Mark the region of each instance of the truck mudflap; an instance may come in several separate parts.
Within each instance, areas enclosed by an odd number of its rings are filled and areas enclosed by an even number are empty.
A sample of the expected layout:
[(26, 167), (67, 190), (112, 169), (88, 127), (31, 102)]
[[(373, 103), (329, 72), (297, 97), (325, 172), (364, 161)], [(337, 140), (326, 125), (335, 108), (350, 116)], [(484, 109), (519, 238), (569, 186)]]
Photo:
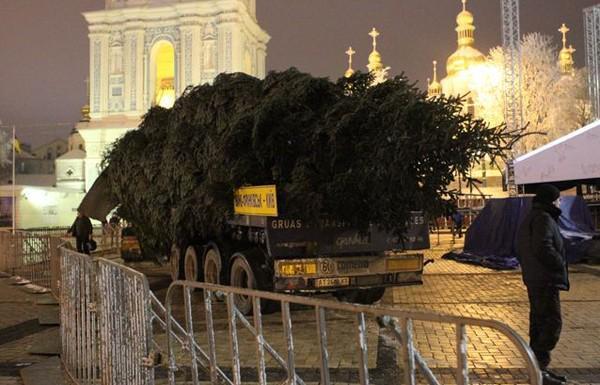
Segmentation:
[(422, 284), (423, 259), (423, 253), (414, 253), (387, 253), (381, 256), (324, 257), (300, 259), (284, 259), (275, 261), (274, 287), (275, 291), (292, 292), (330, 292), (342, 289), (379, 287)]

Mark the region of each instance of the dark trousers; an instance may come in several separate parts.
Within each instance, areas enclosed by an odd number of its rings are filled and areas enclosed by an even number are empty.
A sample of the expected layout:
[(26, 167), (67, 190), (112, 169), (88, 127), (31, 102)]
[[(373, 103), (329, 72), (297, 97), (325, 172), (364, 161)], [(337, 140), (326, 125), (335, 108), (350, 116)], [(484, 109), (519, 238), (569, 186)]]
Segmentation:
[(530, 305), (530, 346), (535, 354), (541, 369), (545, 369), (549, 364), (551, 360), (550, 353), (558, 343), (562, 326), (559, 290), (552, 287), (527, 287)]
[(76, 245), (77, 251), (81, 253), (90, 254), (89, 245), (89, 237), (76, 237)]

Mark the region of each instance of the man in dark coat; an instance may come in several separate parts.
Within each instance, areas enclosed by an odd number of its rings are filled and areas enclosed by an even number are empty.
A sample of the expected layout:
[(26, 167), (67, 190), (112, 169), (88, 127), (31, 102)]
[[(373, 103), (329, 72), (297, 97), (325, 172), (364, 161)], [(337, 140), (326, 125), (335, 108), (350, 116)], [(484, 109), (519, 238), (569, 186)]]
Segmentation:
[(559, 340), (562, 325), (559, 290), (569, 290), (568, 268), (563, 240), (559, 231), (558, 220), (561, 214), (560, 206), (560, 191), (552, 185), (541, 185), (537, 190), (530, 213), (524, 219), (519, 229), (517, 243), (517, 250), (522, 270), (523, 280), (527, 288), (530, 305), (530, 345), (536, 356), (543, 374), (544, 384), (562, 384), (566, 382), (565, 378), (549, 371), (550, 353)]
[(78, 210), (77, 217), (74, 222), (69, 231), (76, 239), (76, 247), (78, 252), (81, 252), (89, 255), (90, 253), (89, 244), (91, 237), (93, 231), (91, 221), (85, 214)]

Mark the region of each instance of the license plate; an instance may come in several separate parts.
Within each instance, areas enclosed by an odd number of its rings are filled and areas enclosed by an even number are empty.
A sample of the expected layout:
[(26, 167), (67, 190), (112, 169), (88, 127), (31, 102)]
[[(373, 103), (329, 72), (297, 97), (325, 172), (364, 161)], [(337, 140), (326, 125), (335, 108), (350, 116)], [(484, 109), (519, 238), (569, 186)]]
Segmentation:
[(350, 282), (349, 277), (338, 277), (334, 278), (323, 278), (315, 280), (315, 286), (319, 288), (326, 287), (344, 286), (348, 286)]
[(298, 263), (281, 263), (279, 267), (279, 271), (280, 275), (285, 276), (311, 275), (316, 274), (317, 270), (317, 264), (314, 262), (306, 262), (304, 263), (300, 262)]
[(388, 271), (417, 271), (421, 269), (421, 259), (418, 257), (411, 257), (413, 258), (391, 259), (386, 260), (386, 266)]

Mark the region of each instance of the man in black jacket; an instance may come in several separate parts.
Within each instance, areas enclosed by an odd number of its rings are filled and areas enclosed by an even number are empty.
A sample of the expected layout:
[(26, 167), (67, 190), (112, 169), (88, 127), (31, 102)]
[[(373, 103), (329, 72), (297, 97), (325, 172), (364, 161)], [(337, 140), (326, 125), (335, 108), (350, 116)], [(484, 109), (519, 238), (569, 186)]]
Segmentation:
[(91, 221), (85, 214), (78, 210), (77, 217), (74, 222), (69, 231), (76, 239), (76, 247), (78, 252), (81, 252), (90, 255), (89, 243), (92, 233), (92, 226)]
[(541, 185), (537, 190), (530, 213), (524, 219), (519, 229), (517, 243), (517, 250), (522, 270), (523, 280), (527, 288), (530, 305), (530, 345), (536, 356), (543, 374), (544, 384), (562, 384), (566, 382), (566, 378), (550, 372), (547, 368), (550, 362), (550, 353), (559, 340), (562, 325), (559, 290), (569, 290), (568, 268), (563, 240), (559, 231), (558, 220), (561, 214), (560, 206), (560, 191), (552, 185)]

